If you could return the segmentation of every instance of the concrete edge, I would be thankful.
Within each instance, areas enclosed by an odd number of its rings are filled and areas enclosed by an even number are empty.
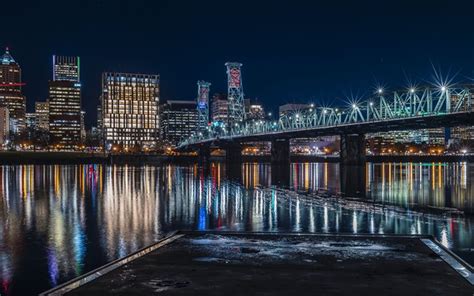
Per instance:
[[[51,289],[43,292],[39,294],[41,296],[62,295],[70,291],[88,283],[120,267],[153,251],[178,239],[184,236],[184,234],[180,234],[176,231],[164,235],[166,236],[153,244],[145,247],[130,254],[122,258],[117,259],[91,271],[84,274],[66,282]]]
[[[460,258],[450,250],[446,248],[435,239],[421,238],[421,241],[452,268],[461,276],[469,282],[474,287],[474,275],[472,272],[472,267],[466,262]]]
[[[195,234],[202,235],[208,234],[215,235],[235,235],[240,236],[257,235],[280,236],[304,236],[327,237],[357,238],[413,238],[420,239],[424,238],[429,239],[435,239],[430,235],[417,235],[395,234],[371,234],[363,233],[359,234],[345,233],[309,233],[303,232],[299,233],[289,232],[252,232],[230,231],[221,231],[211,230],[207,231],[191,230],[181,230],[177,233],[182,234],[191,235]]]

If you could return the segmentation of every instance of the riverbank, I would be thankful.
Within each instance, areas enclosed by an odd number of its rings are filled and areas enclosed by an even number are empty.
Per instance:
[[[151,164],[168,163],[194,163],[199,160],[197,156],[174,156],[150,154],[125,154],[109,155],[101,153],[69,152],[21,152],[8,151],[4,152],[0,152],[0,164],[6,165],[27,164],[100,164],[140,164],[147,163]],[[365,159],[369,162],[456,162],[464,161],[469,162],[474,162],[474,155],[368,155]],[[291,162],[339,162],[339,156],[307,155],[291,155]],[[256,162],[269,163],[272,158],[268,155],[261,155],[257,156],[251,155],[242,155],[243,162]],[[213,156],[210,161],[224,161],[224,156]]]

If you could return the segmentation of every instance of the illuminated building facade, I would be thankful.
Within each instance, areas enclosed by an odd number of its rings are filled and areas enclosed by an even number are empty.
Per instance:
[[[11,132],[16,133],[25,128],[26,97],[22,95],[22,90],[21,69],[18,63],[13,59],[7,47],[4,54],[0,56],[0,104],[4,105],[8,108],[10,121],[9,127]]]
[[[0,106],[0,145],[4,145],[9,138],[9,133],[10,129],[9,125],[10,121],[9,118],[9,111],[7,107],[5,106]]]
[[[290,104],[286,104],[279,106],[279,115],[280,117],[285,116],[291,114],[295,112],[301,111],[312,108],[310,104],[296,104],[292,103]]]
[[[159,75],[138,74],[126,73],[103,73],[102,78],[101,113],[102,114],[100,127],[102,130],[107,149],[112,149],[112,145],[122,145],[124,148],[137,146],[144,147],[150,147],[156,145],[156,141],[159,136]]]
[[[160,135],[161,139],[173,145],[177,145],[182,140],[189,137],[196,131],[198,124],[198,112],[195,101],[190,101],[168,100],[160,109]]]
[[[81,131],[81,142],[83,142],[84,141],[86,137],[85,120],[85,111],[81,111],[80,123]]]
[[[67,81],[80,82],[80,58],[73,56],[59,56],[53,55],[53,81]]]
[[[80,144],[81,138],[81,85],[77,82],[62,80],[64,81],[49,81],[49,130],[51,134],[53,142],[57,149],[66,150],[73,150]]]
[[[221,122],[227,124],[229,116],[227,115],[229,114],[228,105],[227,95],[225,94],[218,93],[213,95],[212,99],[211,110],[211,118],[213,122]]]
[[[25,113],[25,118],[26,128],[31,129],[36,129],[36,114],[34,113]]]
[[[260,104],[254,104],[250,103],[248,109],[247,115],[247,119],[254,120],[261,120],[265,119],[265,114],[263,106]]]
[[[49,102],[47,101],[45,102],[35,102],[35,104],[36,124],[37,128],[49,131]]]
[[[81,141],[81,94],[80,71],[80,61],[79,57],[58,56],[53,55],[53,80],[49,82],[49,100],[48,104],[49,110],[49,130],[51,134],[53,142],[56,148],[66,150],[72,150],[77,148]]]
[[[464,126],[462,127],[455,127],[451,128],[451,139],[459,144],[465,144],[469,143],[474,146],[474,126]],[[469,106],[466,102],[463,106],[464,111],[465,110],[469,110],[474,111],[474,105]],[[454,105],[458,102],[459,98],[457,96],[453,95],[451,97],[451,104]],[[469,88],[473,89],[474,85],[469,85]],[[471,91],[472,97],[474,100],[474,93],[473,95]]]

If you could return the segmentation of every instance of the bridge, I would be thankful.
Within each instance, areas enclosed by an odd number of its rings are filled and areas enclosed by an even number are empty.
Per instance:
[[[179,144],[178,149],[190,149],[197,150],[202,159],[208,159],[211,147],[218,147],[226,151],[226,162],[231,163],[237,163],[242,161],[241,151],[243,143],[271,141],[271,164],[290,164],[290,139],[318,137],[332,135],[339,135],[341,140],[340,160],[342,164],[355,165],[363,164],[365,160],[365,135],[369,133],[461,126],[474,126],[474,89],[473,85],[459,86],[440,86],[414,87],[401,92],[396,91],[386,95],[381,88],[369,98],[363,101],[355,101],[343,108],[315,106],[301,110],[296,110],[282,116],[276,121],[262,120],[254,122],[237,121],[229,127],[222,129],[209,127],[205,130],[201,130]]]

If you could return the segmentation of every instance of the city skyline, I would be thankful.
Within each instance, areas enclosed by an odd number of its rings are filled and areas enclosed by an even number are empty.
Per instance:
[[[290,8],[275,2],[271,7],[260,4],[251,7],[244,0],[230,12],[217,3],[205,3],[186,12],[182,13],[175,3],[138,1],[133,4],[122,2],[112,7],[110,13],[106,13],[107,1],[97,3],[86,3],[78,6],[71,17],[88,18],[88,22],[65,29],[52,26],[40,36],[31,36],[52,22],[47,18],[35,28],[24,24],[7,31],[0,41],[2,47],[9,46],[14,57],[21,65],[28,112],[33,110],[35,101],[43,101],[47,96],[47,81],[51,75],[51,58],[54,54],[81,57],[81,77],[84,109],[88,126],[95,125],[96,109],[100,93],[100,75],[106,71],[161,74],[162,102],[168,99],[195,100],[195,82],[203,79],[213,84],[212,93],[226,91],[225,62],[235,60],[243,63],[246,96],[259,99],[265,106],[270,102],[278,104],[297,102],[343,100],[346,96],[367,94],[378,82],[389,87],[406,85],[410,82],[421,83],[431,79],[433,64],[445,73],[457,74],[456,80],[467,81],[473,77],[474,56],[471,50],[474,40],[469,31],[468,11],[472,11],[473,2],[463,1],[451,6],[399,3],[380,6],[374,3],[346,4],[343,8],[333,4],[296,5]],[[38,15],[47,15],[59,11],[60,6],[37,3],[21,11],[12,6],[6,20],[20,15],[33,21],[37,18],[33,12],[39,11]],[[242,21],[225,22],[233,13],[240,15]],[[121,29],[111,30],[105,25],[111,20],[118,24]],[[100,37],[105,30],[116,39]],[[73,32],[58,38],[66,30]],[[138,28],[144,29],[143,33],[135,34]],[[215,25],[224,23],[229,26]]]

